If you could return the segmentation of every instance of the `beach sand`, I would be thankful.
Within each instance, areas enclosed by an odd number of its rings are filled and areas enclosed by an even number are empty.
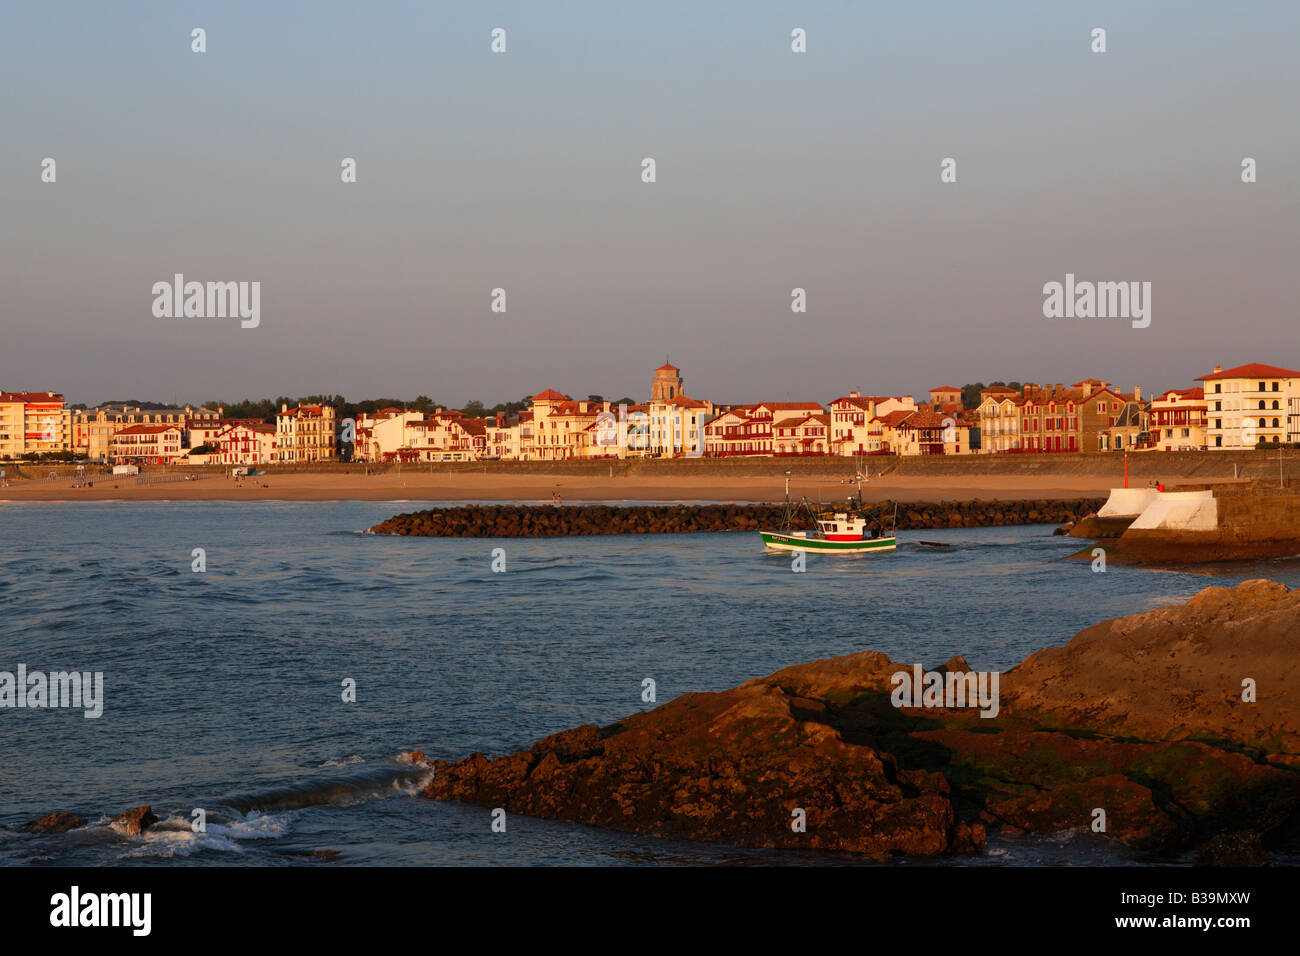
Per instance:
[[[366,500],[548,502],[557,490],[565,501],[689,501],[772,502],[784,499],[783,478],[776,476],[639,476],[617,477],[554,474],[518,475],[422,472],[415,470],[372,475],[315,473],[275,474],[236,481],[219,475],[196,480],[137,485],[129,478],[97,478],[91,488],[75,488],[71,479],[11,480],[0,492],[0,501],[292,500],[305,501]],[[1113,478],[1090,476],[890,476],[872,480],[863,487],[864,500],[921,501],[985,499],[1066,498],[1101,495],[1122,482]],[[831,478],[803,477],[791,479],[791,493],[825,501],[848,496],[854,489]]]

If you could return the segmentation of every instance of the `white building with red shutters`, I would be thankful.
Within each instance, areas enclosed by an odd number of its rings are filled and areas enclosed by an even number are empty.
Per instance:
[[[826,455],[830,454],[830,438],[831,416],[827,414],[798,414],[776,420],[772,423],[774,456],[805,456]]]
[[[178,424],[144,424],[129,426],[118,431],[111,439],[110,454],[115,464],[156,465],[167,465],[181,455],[183,440],[183,430]]]
[[[210,457],[213,462],[226,465],[254,465],[271,463],[276,460],[277,429],[275,425],[265,422],[240,421],[229,424],[208,442],[217,449]]]
[[[793,402],[785,401],[736,406],[723,411],[705,424],[705,455],[712,457],[753,456],[772,456],[776,454],[774,426],[778,418],[783,421],[791,418],[805,419],[809,416],[826,414],[826,409],[816,402]]]
[[[1203,387],[1170,390],[1152,400],[1150,409],[1149,428],[1150,441],[1139,447],[1168,451],[1205,449],[1206,445],[1207,404]]]

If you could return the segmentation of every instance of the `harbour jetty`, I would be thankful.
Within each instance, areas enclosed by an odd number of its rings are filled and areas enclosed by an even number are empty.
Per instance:
[[[1178,564],[1300,556],[1300,490],[1258,480],[1242,484],[1182,484],[1161,492],[1150,489],[1114,489],[1103,508],[1077,522],[1069,531],[1070,535],[1106,542],[1109,557],[1121,562],[1145,564]]]
[[[424,796],[657,836],[763,847],[848,851],[875,857],[976,852],[991,833],[1076,831],[1098,841],[1120,841],[1151,859],[1196,847],[1206,865],[1265,863],[1272,843],[1294,839],[1300,819],[1300,669],[1292,636],[1300,625],[1300,591],[1256,579],[1231,588],[1208,588],[1186,602],[1094,625],[1064,645],[1036,652],[1001,677],[993,707],[967,708],[952,700],[899,699],[897,674],[911,675],[916,667],[871,650],[795,666],[717,693],[691,693],[604,727],[587,725],[557,733],[516,754],[436,762]],[[924,670],[940,683],[971,673],[965,660],[958,657]]]
[[[440,537],[547,537],[556,536],[751,531],[776,525],[782,517],[782,504],[720,504],[712,505],[567,505],[473,505],[430,509],[397,515],[369,529],[372,533]],[[1059,500],[1041,499],[1032,500],[913,503],[880,502],[867,508],[868,527],[890,528],[897,513],[897,529],[927,529],[1071,522],[1101,506],[1101,497]]]

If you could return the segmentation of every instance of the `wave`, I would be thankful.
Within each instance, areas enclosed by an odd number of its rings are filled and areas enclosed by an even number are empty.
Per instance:
[[[316,775],[299,783],[282,785],[265,791],[243,794],[221,801],[223,806],[244,814],[255,812],[280,812],[324,805],[352,805],[394,792],[414,795],[432,779],[433,771],[424,764],[408,764],[401,767],[368,765],[345,758],[344,762],[326,762],[332,772]],[[343,770],[343,766],[357,766],[355,770]]]
[[[244,853],[245,849],[239,841],[276,839],[287,834],[290,828],[289,814],[263,814],[255,811],[225,822],[207,822],[203,832],[195,832],[187,818],[171,814],[137,836],[125,838],[132,844],[125,854],[129,857],[156,857],[171,858],[201,851]]]

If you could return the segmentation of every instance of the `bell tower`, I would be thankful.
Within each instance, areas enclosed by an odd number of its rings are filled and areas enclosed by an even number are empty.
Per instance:
[[[683,395],[683,380],[677,367],[666,363],[655,370],[655,375],[652,383],[650,401],[664,401]]]

